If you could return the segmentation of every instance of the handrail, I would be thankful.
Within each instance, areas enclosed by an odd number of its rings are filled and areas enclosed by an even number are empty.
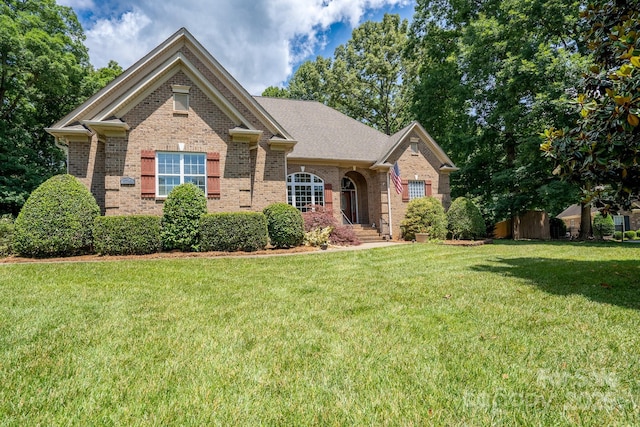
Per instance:
[[[347,222],[349,225],[353,225],[353,224],[346,215],[344,211],[344,210],[341,209],[341,213],[343,217]]]

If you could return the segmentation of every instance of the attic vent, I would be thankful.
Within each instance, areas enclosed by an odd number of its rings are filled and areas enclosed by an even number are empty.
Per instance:
[[[172,85],[172,89],[174,98],[174,111],[178,112],[182,112],[186,113],[189,109],[189,94],[190,86],[176,85]]]

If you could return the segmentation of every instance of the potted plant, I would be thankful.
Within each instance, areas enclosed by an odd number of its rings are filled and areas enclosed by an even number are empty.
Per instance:
[[[419,243],[424,243],[428,241],[429,239],[429,234],[425,229],[421,229],[420,231],[415,233],[415,241]]]

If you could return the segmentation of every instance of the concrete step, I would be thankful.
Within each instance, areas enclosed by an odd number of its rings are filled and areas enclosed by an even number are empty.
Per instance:
[[[363,243],[375,242],[379,242],[384,240],[380,235],[376,229],[367,224],[355,224],[351,227],[359,240]]]

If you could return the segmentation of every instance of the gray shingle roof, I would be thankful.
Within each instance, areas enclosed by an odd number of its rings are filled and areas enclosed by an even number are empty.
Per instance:
[[[386,151],[392,142],[390,137],[319,102],[279,98],[255,97],[258,103],[298,142],[289,158],[313,159],[364,161],[374,163],[382,153]]]

